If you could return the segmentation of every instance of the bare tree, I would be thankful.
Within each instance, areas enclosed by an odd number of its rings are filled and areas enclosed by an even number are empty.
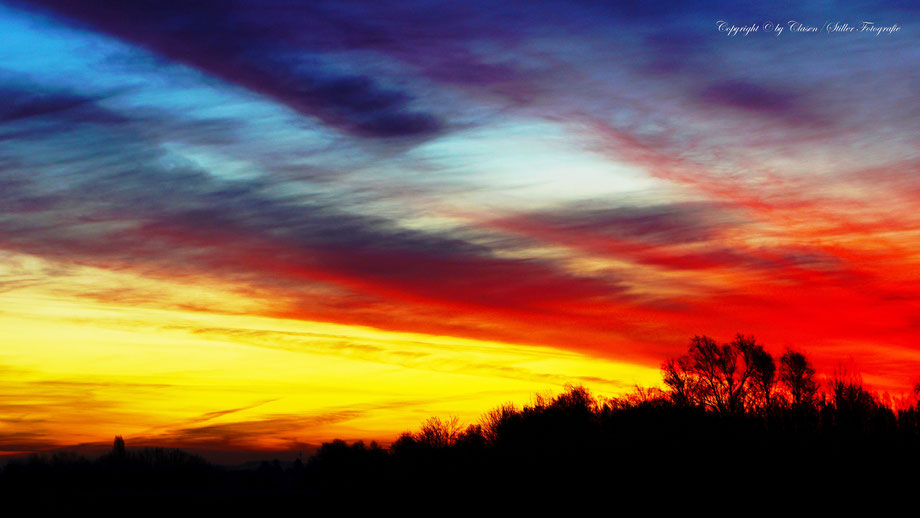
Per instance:
[[[669,359],[661,366],[664,384],[670,388],[669,395],[673,403],[682,406],[695,406],[703,404],[699,397],[700,393],[699,386],[699,381],[697,377],[690,367],[690,360],[689,356],[682,356],[677,358]]]
[[[787,348],[780,360],[779,382],[788,390],[793,407],[800,407],[813,404],[818,390],[818,384],[815,378],[815,370],[805,356],[800,352]]]
[[[774,406],[774,394],[776,382],[776,373],[777,369],[772,355],[766,351],[761,347],[755,347],[750,352],[749,359],[754,367],[752,379],[752,384],[753,390],[752,399],[755,405],[765,411]]]
[[[849,370],[844,365],[839,365],[834,371],[833,376],[827,380],[827,386],[836,409],[840,412],[848,412],[864,416],[879,405],[876,395],[869,391],[864,385],[861,375]]]
[[[742,413],[759,400],[769,400],[775,374],[775,365],[771,357],[752,337],[738,334],[731,343],[720,345],[708,336],[693,336],[687,355],[666,361],[662,366],[664,382],[671,390],[670,396],[675,403],[693,406],[700,405],[721,413]]]
[[[414,439],[419,443],[436,448],[443,448],[451,446],[456,442],[463,429],[460,424],[458,418],[454,416],[446,420],[442,420],[437,417],[431,417],[423,424],[419,432],[415,434]]]
[[[728,345],[720,346],[712,338],[705,336],[693,336],[689,350],[689,369],[698,378],[701,391],[698,395],[707,406],[720,412],[728,412],[727,379],[733,379],[736,368],[736,359]]]
[[[514,405],[510,403],[506,403],[484,414],[481,419],[482,432],[486,441],[493,444],[498,443],[508,431],[509,425],[520,416]]]

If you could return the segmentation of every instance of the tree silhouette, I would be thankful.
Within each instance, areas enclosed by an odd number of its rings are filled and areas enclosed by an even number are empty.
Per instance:
[[[839,414],[865,414],[875,409],[878,405],[877,398],[864,387],[861,376],[851,372],[843,366],[838,366],[833,375],[828,381],[828,386],[833,404]]]
[[[773,395],[776,382],[776,365],[772,356],[760,346],[751,349],[749,356],[749,361],[754,365],[754,371],[752,376],[753,398],[755,405],[766,411],[772,408],[774,404],[774,399]]]
[[[688,354],[665,362],[662,367],[664,383],[671,389],[671,396],[674,402],[681,405],[702,406],[723,414],[740,414],[757,401],[769,403],[776,368],[772,358],[753,338],[739,333],[731,343],[720,345],[709,336],[693,336]]]
[[[118,459],[122,459],[126,457],[126,452],[125,443],[123,437],[117,434],[114,439],[113,446],[111,453],[111,457]]]
[[[818,389],[818,384],[815,378],[815,370],[805,356],[800,352],[787,348],[780,360],[779,382],[788,390],[793,408],[800,408],[814,404]]]
[[[699,396],[701,395],[700,384],[691,367],[689,356],[682,356],[678,358],[669,359],[661,366],[663,381],[670,390],[669,395],[673,403],[679,406],[695,406],[703,404]]]
[[[483,415],[481,429],[485,441],[490,444],[496,444],[500,441],[502,437],[507,436],[510,429],[514,427],[514,423],[518,420],[519,416],[513,404],[507,403],[489,411]]]
[[[414,439],[419,443],[432,448],[445,448],[453,445],[461,434],[462,428],[457,417],[453,417],[443,420],[437,417],[431,417],[424,423],[419,432],[414,435]]]

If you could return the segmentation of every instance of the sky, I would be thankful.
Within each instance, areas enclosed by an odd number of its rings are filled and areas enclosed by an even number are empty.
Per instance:
[[[131,445],[179,446],[207,451],[301,451],[333,438],[389,441],[432,415],[457,416],[466,424],[500,403],[522,403],[572,382],[608,396],[659,383],[661,361],[684,353],[692,336],[704,333],[726,342],[739,332],[752,335],[777,357],[788,346],[805,352],[823,373],[848,364],[876,391],[904,395],[920,376],[920,10],[912,2],[645,2],[225,1],[213,0],[105,2],[0,1],[0,452],[13,453],[107,443],[118,433]]]

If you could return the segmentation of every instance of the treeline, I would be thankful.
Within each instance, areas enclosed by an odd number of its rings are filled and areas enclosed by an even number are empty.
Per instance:
[[[920,461],[920,409],[915,401],[895,409],[864,385],[859,375],[842,368],[821,378],[805,354],[788,348],[776,359],[751,337],[739,334],[729,343],[720,344],[706,335],[692,338],[686,354],[662,363],[663,389],[638,387],[629,394],[610,398],[594,396],[585,387],[571,386],[555,397],[537,396],[533,403],[519,407],[507,403],[484,414],[479,423],[462,426],[457,419],[430,418],[416,431],[404,433],[388,448],[338,441],[324,444],[306,465],[307,482],[326,495],[343,495],[374,487],[383,500],[408,487],[441,502],[465,498],[502,498],[514,493],[539,499],[604,494],[626,502],[675,506],[709,503],[757,505],[842,494],[852,499],[914,490],[919,480],[915,467]]]
[[[533,504],[552,498],[583,502],[600,494],[623,503],[676,507],[693,506],[712,498],[725,505],[750,504],[752,497],[777,501],[844,493],[852,497],[913,490],[919,480],[914,468],[920,461],[920,408],[914,403],[895,410],[864,386],[858,376],[840,370],[821,379],[805,355],[788,348],[777,360],[752,338],[741,335],[723,345],[706,336],[693,337],[686,354],[663,363],[664,390],[639,388],[627,395],[609,398],[596,396],[583,387],[571,386],[555,397],[537,396],[532,403],[518,407],[509,403],[485,413],[479,423],[463,425],[455,418],[430,418],[418,430],[404,433],[387,448],[374,443],[334,441],[323,445],[304,463],[263,462],[257,469],[229,470],[176,450],[127,450],[118,438],[111,453],[93,461],[66,455],[11,463],[0,474],[0,491],[4,496],[32,494],[46,502],[66,500],[104,502],[144,499],[158,501],[186,500],[231,506],[290,505],[354,505],[364,502],[387,505],[466,503],[514,499]]]
[[[739,335],[724,345],[707,336],[693,337],[686,354],[662,363],[663,389],[638,387],[629,394],[610,398],[594,396],[585,387],[571,386],[555,397],[537,396],[533,403],[519,407],[507,403],[484,414],[480,422],[464,426],[456,419],[429,418],[417,431],[403,433],[389,448],[339,441],[324,444],[305,466],[308,484],[327,496],[372,491],[384,501],[408,487],[437,501],[457,501],[466,498],[505,498],[514,494],[540,499],[604,494],[626,502],[676,506],[715,501],[726,505],[776,502],[846,494],[850,499],[910,490],[919,482],[915,467],[920,461],[920,409],[915,402],[895,410],[863,384],[859,376],[842,368],[821,378],[805,354],[788,348],[776,359],[751,337]]]
[[[720,415],[743,415],[761,417],[769,421],[773,418],[793,415],[800,419],[811,415],[810,426],[822,428],[833,427],[862,427],[866,433],[877,426],[898,428],[906,432],[916,431],[917,400],[905,400],[896,411],[877,394],[865,387],[859,374],[840,366],[832,373],[819,378],[813,365],[803,353],[787,347],[778,362],[753,337],[738,334],[732,341],[721,345],[708,336],[696,336],[692,338],[687,354],[668,360],[661,365],[662,377],[666,390],[656,395],[674,406],[702,409]]]

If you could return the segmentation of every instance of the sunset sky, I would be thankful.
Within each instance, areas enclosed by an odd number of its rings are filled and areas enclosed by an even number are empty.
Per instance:
[[[129,443],[219,450],[299,451],[333,438],[389,441],[432,415],[457,416],[466,424],[503,402],[521,403],[574,382],[606,396],[658,384],[661,361],[683,353],[695,333],[728,341],[737,331],[753,335],[776,355],[788,346],[804,351],[825,374],[841,363],[857,369],[872,388],[898,397],[920,378],[920,9],[910,2],[781,2],[779,7],[739,7],[742,2],[511,2],[199,0],[0,1],[0,453],[109,442],[118,433]],[[762,29],[734,35],[719,28],[719,21]],[[864,20],[897,32],[858,30]],[[827,22],[858,27],[828,33]],[[790,20],[818,29],[794,32]],[[784,28],[782,33],[764,31],[766,21]]]

